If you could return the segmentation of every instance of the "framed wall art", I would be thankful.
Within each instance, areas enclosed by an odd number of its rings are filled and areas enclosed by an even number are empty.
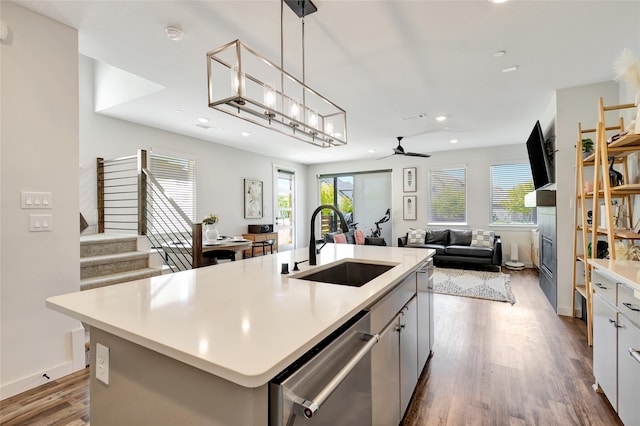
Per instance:
[[[403,196],[403,220],[417,220],[417,196]]]
[[[248,219],[263,218],[263,182],[258,180],[250,179],[244,179],[244,218]]]
[[[416,167],[403,168],[403,192],[417,192],[416,175]]]

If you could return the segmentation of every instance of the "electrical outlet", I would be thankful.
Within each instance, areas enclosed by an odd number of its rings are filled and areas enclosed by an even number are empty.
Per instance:
[[[109,385],[109,348],[99,343],[96,343],[96,370],[95,368],[96,379],[102,382],[107,385]]]

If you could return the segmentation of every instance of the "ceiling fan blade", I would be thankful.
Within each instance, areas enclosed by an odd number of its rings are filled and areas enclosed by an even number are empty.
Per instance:
[[[416,153],[411,152],[407,152],[403,155],[417,157],[428,158],[432,155],[428,154]]]
[[[376,159],[379,160],[390,157],[396,155],[395,153],[393,154],[392,154],[378,158]]]

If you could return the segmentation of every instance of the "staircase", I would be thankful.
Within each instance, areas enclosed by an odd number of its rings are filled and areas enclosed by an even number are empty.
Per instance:
[[[163,270],[149,267],[149,252],[137,251],[138,235],[99,234],[80,236],[81,253],[80,266],[81,274],[80,289],[85,290],[156,276],[161,274]]]

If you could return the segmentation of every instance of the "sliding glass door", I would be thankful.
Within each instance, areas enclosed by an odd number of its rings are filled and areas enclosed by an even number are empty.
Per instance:
[[[386,169],[381,171],[328,175],[323,175],[319,177],[321,203],[334,205],[342,212],[349,224],[363,230],[366,236],[370,236],[376,229],[375,223],[384,217],[387,209],[391,207],[391,171]],[[336,218],[331,210],[322,211],[322,222],[320,235],[340,229]],[[389,246],[391,242],[391,221],[381,225],[381,235]]]

